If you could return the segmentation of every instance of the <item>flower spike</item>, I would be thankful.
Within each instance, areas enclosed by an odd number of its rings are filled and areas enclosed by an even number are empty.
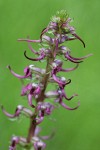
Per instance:
[[[46,143],[45,145],[44,140],[47,140],[51,138],[54,134],[54,133],[48,136],[43,136],[39,135],[40,130],[42,130],[37,126],[39,125],[44,121],[45,117],[51,116],[51,115],[56,107],[57,109],[59,105],[67,110],[75,110],[79,107],[80,103],[80,102],[77,103],[75,107],[71,107],[65,103],[68,102],[78,95],[76,94],[69,96],[68,95],[66,87],[71,83],[71,79],[67,78],[67,80],[63,75],[62,77],[62,72],[65,73],[72,71],[73,71],[78,68],[79,64],[86,58],[92,55],[92,54],[87,55],[83,57],[77,58],[73,57],[70,53],[71,53],[70,49],[66,46],[66,42],[72,41],[77,39],[78,40],[82,43],[85,48],[85,44],[83,40],[76,34],[75,29],[74,27],[70,25],[71,19],[65,10],[62,10],[57,12],[55,16],[52,17],[49,23],[46,28],[43,29],[40,34],[40,38],[37,40],[32,40],[28,37],[25,39],[20,39],[17,41],[23,41],[27,42],[28,46],[32,53],[36,55],[38,57],[32,58],[28,57],[26,53],[26,51],[24,51],[24,56],[28,59],[34,61],[40,61],[42,64],[45,60],[45,64],[43,68],[42,69],[42,65],[38,67],[33,64],[31,64],[24,69],[24,75],[20,75],[16,73],[12,70],[10,66],[8,66],[9,69],[12,74],[16,77],[20,79],[25,79],[20,81],[22,81],[23,85],[21,92],[21,96],[25,96],[27,98],[28,106],[29,108],[19,105],[16,108],[14,114],[9,114],[1,105],[2,112],[7,116],[10,118],[17,118],[22,114],[23,114],[30,119],[30,123],[28,131],[26,138],[20,136],[20,137],[15,136],[13,137],[10,145],[9,150],[15,150],[17,149],[17,145],[22,146],[22,149],[26,149],[27,150],[31,149],[38,150],[44,150],[46,147]],[[31,44],[31,42],[36,43],[39,47],[38,51],[33,48]],[[75,66],[71,68],[68,68],[66,64],[70,62],[74,63]],[[62,68],[64,63],[65,62],[66,67]],[[25,84],[24,86],[24,81],[25,80]],[[47,90],[50,89],[50,91]]]

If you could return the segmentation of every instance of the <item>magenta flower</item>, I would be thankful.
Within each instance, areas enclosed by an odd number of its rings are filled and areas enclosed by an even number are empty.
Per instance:
[[[9,150],[15,150],[16,149],[16,145],[19,143],[20,139],[19,137],[13,137],[12,140],[11,144],[9,148]]]
[[[32,73],[29,67],[26,67],[24,70],[25,75],[23,76],[20,75],[15,73],[11,68],[12,67],[8,66],[9,69],[12,74],[16,77],[21,79],[25,78],[29,78],[27,77],[32,78]]]
[[[6,116],[10,118],[14,118],[19,117],[21,113],[26,115],[27,116],[31,117],[33,114],[33,112],[29,109],[25,107],[21,106],[23,105],[18,105],[16,109],[14,114],[13,115],[9,113],[5,110],[3,106],[1,106],[1,108],[3,112]]]
[[[37,84],[33,83],[34,84],[31,83],[29,84],[28,84],[24,87],[22,89],[21,96],[23,96],[27,95],[28,99],[28,102],[31,107],[35,107],[32,103],[32,98],[35,97],[33,98],[38,98],[38,94],[39,95],[41,91],[41,87]]]
[[[75,58],[70,55],[70,51],[67,51],[65,55],[65,59],[66,58],[70,61],[76,63],[80,63],[86,58],[92,55],[93,54],[90,54],[80,58]]]
[[[76,107],[72,108],[66,105],[63,101],[63,97],[64,97],[68,100],[71,100],[74,96],[78,96],[77,95],[73,95],[71,98],[67,98],[64,92],[65,91],[58,90],[59,97],[56,99],[55,98],[55,102],[57,102],[63,107],[68,110],[74,110],[78,108],[80,104],[79,102],[78,105]]]
[[[53,62],[52,67],[53,67],[52,74],[55,74],[61,71],[64,72],[69,72],[74,70],[77,69],[78,65],[78,62],[76,66],[72,68],[68,68],[66,69],[62,68],[63,62],[61,60],[57,60],[57,59]]]
[[[26,55],[26,51],[24,52],[24,56],[28,59],[34,61],[39,61],[45,58],[46,55],[43,48],[42,50],[41,48],[40,55],[38,58],[30,58]]]
[[[39,102],[37,108],[39,112],[39,115],[40,117],[46,115],[50,115],[52,112],[54,108],[55,107],[51,104],[47,102]]]
[[[9,112],[5,112],[7,111],[2,107],[4,106],[1,107],[4,114],[10,118],[20,117],[19,116],[20,114],[23,109],[23,106],[19,105],[16,109],[14,114],[13,115],[8,113]]]
[[[46,148],[46,144],[44,142],[40,141],[36,141],[35,143],[34,141],[34,146],[35,150],[44,150]]]
[[[46,148],[46,144],[42,141],[42,136],[39,136],[39,132],[42,130],[37,126],[35,130],[34,137],[32,138],[33,142],[33,147],[34,145],[35,150],[40,150],[38,149],[44,150]]]
[[[39,150],[39,148],[42,150],[44,150],[46,148],[46,144],[42,141],[50,139],[54,136],[54,132],[53,131],[51,135],[44,136],[40,136],[39,134],[41,130],[41,128],[37,126],[35,130],[34,137],[32,138],[34,145],[35,150]]]

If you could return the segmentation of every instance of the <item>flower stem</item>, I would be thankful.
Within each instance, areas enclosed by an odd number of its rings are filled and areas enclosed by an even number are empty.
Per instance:
[[[41,82],[41,83],[43,86],[43,88],[39,96],[36,100],[37,104],[39,102],[43,102],[45,98],[45,92],[47,85],[49,77],[51,72],[51,68],[50,65],[54,60],[53,54],[51,54],[51,56],[47,58],[46,72],[44,77]],[[38,112],[37,108],[35,108],[35,112],[33,116],[30,120],[30,125],[27,138],[27,142],[30,143],[31,140],[34,135],[37,124],[36,123],[36,118],[38,113],[37,110]],[[41,150],[41,148],[39,149]]]
[[[36,125],[36,118],[35,120],[36,116],[35,114],[31,119],[30,117],[30,125],[27,138],[27,142],[30,143],[31,139],[33,136],[35,131]]]

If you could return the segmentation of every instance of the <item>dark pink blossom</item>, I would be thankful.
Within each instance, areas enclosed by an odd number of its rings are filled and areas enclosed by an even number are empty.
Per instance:
[[[10,118],[12,118],[19,117],[19,116],[23,109],[23,106],[20,105],[18,106],[17,107],[14,114],[13,115],[8,113],[8,111],[7,113],[3,106],[1,107],[4,114]]]
[[[18,137],[13,137],[11,143],[10,148],[9,146],[9,150],[16,150],[16,147],[20,140],[20,138]]]
[[[80,104],[79,102],[78,105],[76,107],[72,108],[67,105],[63,102],[63,97],[66,95],[62,95],[65,94],[60,90],[58,90],[59,97],[56,99],[55,98],[55,102],[59,103],[61,106],[68,110],[74,110],[78,108]],[[71,99],[75,96],[77,95],[73,95],[70,99]],[[66,98],[67,98],[68,97],[66,97]]]
[[[29,109],[25,107],[21,106],[23,105],[18,105],[16,109],[14,114],[11,114],[6,111],[2,105],[1,108],[3,112],[6,116],[10,118],[14,118],[19,117],[21,113],[26,115],[27,116],[31,117],[33,114],[33,112]]]
[[[39,95],[41,91],[41,87],[37,84],[33,83],[29,83],[31,84],[28,84],[24,87],[22,89],[21,96],[23,96],[27,95],[28,99],[28,102],[31,107],[35,107],[32,103],[32,98],[35,97],[33,98],[38,98],[38,94]]]
[[[70,61],[75,63],[79,63],[83,62],[84,59],[92,55],[93,54],[89,54],[83,57],[79,58],[75,58],[70,55],[70,51],[67,51],[65,54],[65,58],[66,58]]]
[[[12,74],[16,77],[20,79],[26,78],[30,77],[28,78],[32,78],[32,73],[29,67],[26,67],[24,70],[24,74],[26,75],[21,75],[17,74],[12,70],[10,66],[8,66],[9,69]]]
[[[35,143],[34,141],[34,146],[35,150],[44,150],[46,148],[46,144],[44,142],[40,141],[36,141]]]
[[[39,114],[38,114],[40,117],[46,115],[50,115],[52,112],[54,108],[54,106],[48,102],[39,102],[37,108],[39,112]]]

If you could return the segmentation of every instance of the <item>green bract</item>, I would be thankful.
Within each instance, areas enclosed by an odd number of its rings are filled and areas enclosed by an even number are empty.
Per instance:
[[[56,15],[51,18],[51,22],[52,21],[57,23],[62,22],[68,21],[67,20],[69,16],[70,15],[68,15],[66,10],[60,10],[62,11],[57,11]]]

